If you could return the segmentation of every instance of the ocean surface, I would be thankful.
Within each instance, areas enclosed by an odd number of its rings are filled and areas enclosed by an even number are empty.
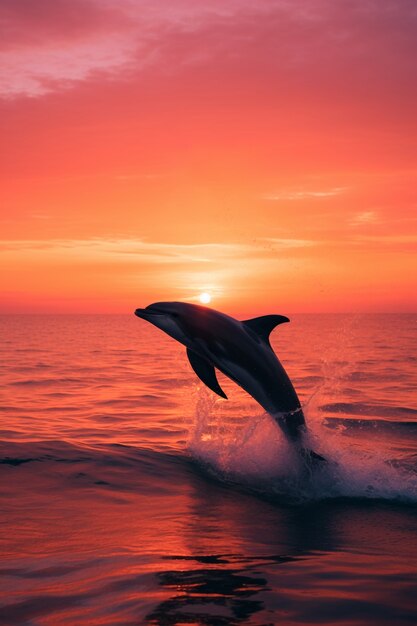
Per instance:
[[[330,461],[309,474],[301,469],[273,421],[247,394],[220,374],[218,380],[230,398],[227,402],[208,391],[192,372],[182,346],[134,315],[119,316],[4,316],[0,318],[1,413],[0,436],[0,624],[13,625],[172,625],[249,626],[292,625],[394,626],[417,625],[417,384],[416,315],[299,315],[273,332],[272,342],[302,401],[315,449]]]

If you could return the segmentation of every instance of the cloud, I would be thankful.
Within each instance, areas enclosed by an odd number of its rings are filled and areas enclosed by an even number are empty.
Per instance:
[[[227,2],[216,0],[207,3],[183,0],[161,3],[126,0],[5,0],[1,3],[3,30],[3,50],[0,54],[0,61],[5,71],[1,92],[6,97],[22,95],[39,96],[77,81],[87,80],[100,72],[100,76],[117,80],[151,65],[159,71],[178,71],[181,67],[193,65],[205,67],[214,59],[220,72],[224,68],[233,69],[241,74],[243,68],[273,85],[281,85],[283,79],[288,87],[301,80],[317,88],[322,81],[339,93],[349,93],[349,83],[361,86],[366,79],[371,87],[389,81],[410,90],[415,48],[415,13],[410,0],[381,0],[377,5],[371,0],[354,0],[347,5],[324,0],[296,0],[292,2],[271,0],[231,0]]]
[[[0,46],[2,50],[8,50],[12,51],[23,48],[32,48],[55,42],[62,44],[86,36],[103,29],[107,30],[110,20],[118,24],[117,13],[104,5],[100,6],[90,0],[18,0],[2,0],[0,7],[1,41]]]
[[[28,306],[38,311],[125,311],[133,308],[132,304],[147,303],[158,299],[194,301],[201,291],[209,291],[219,308],[238,301],[245,301],[249,309],[259,301],[259,307],[294,306],[300,310],[308,310],[309,302],[326,303],[321,298],[324,289],[335,297],[335,310],[340,310],[346,289],[354,293],[359,281],[363,293],[372,293],[376,280],[385,285],[387,281],[402,280],[403,269],[411,275],[417,237],[409,235],[372,237],[358,236],[344,239],[312,242],[305,239],[277,238],[262,238],[248,242],[188,244],[156,242],[130,238],[116,238],[7,240],[0,248],[0,261],[13,271],[3,272],[1,279],[4,298],[0,308],[6,311],[28,311]],[[387,260],[387,252],[390,260],[381,265],[381,259]]]
[[[417,249],[417,235],[406,235],[403,234],[399,235],[377,235],[373,236],[359,235],[354,238],[351,243],[354,245],[367,247],[369,249],[378,249],[386,251],[392,251],[407,254],[410,252],[415,252]]]
[[[3,291],[10,290],[11,284],[19,284],[23,293],[45,293],[45,282],[49,285],[49,291],[66,297],[95,292],[103,294],[147,294],[145,298],[170,298],[194,301],[199,292],[208,291],[216,298],[245,289],[248,283],[255,285],[263,284],[267,276],[291,277],[303,267],[303,262],[299,262],[299,252],[305,245],[305,241],[290,239],[262,239],[247,243],[224,243],[180,244],[144,241],[137,239],[108,238],[37,240],[5,240],[0,247],[0,259],[4,265],[14,268],[13,281],[7,276],[3,277]]]
[[[165,50],[169,60],[168,42],[173,39],[176,45],[178,36],[185,37],[219,19],[228,21],[234,14],[250,4],[247,0],[229,2],[227,6],[216,0],[208,7],[204,4],[178,0],[163,6],[149,2],[136,3],[129,0],[44,0],[37,2],[31,0],[5,0],[0,5],[0,21],[1,27],[0,62],[2,69],[0,84],[0,97],[12,98],[18,96],[38,97],[96,76],[99,72],[102,78],[120,78],[121,74],[136,73],[150,64],[157,64]],[[207,57],[199,51],[196,55],[187,52],[182,60],[186,65],[194,58]],[[266,0],[261,0],[260,6],[269,4]]]
[[[304,248],[308,247],[315,246],[319,243],[318,241],[303,239],[279,238],[262,238],[261,242],[265,242],[265,245],[269,247],[270,250],[282,250],[294,248]]]
[[[0,62],[2,69],[0,80],[0,96],[10,98],[21,95],[40,96],[78,81],[82,81],[99,72],[112,73],[114,69],[127,64],[140,50],[134,30],[127,14],[114,3],[89,0],[43,0],[36,2],[32,0],[5,0],[0,5],[0,20],[2,31],[0,50]]]
[[[352,226],[359,226],[371,224],[374,224],[380,221],[376,212],[374,211],[364,211],[354,215],[348,223]]]
[[[348,190],[348,187],[333,187],[333,188],[318,190],[284,190],[276,193],[264,194],[263,199],[271,201],[293,201],[309,199],[321,199],[340,195],[344,193]]]
[[[93,74],[104,70],[108,76],[129,61],[134,46],[131,41],[125,40],[117,34],[113,36],[105,36],[88,41],[79,42],[75,45],[61,46],[54,49],[38,49],[35,54],[31,49],[16,50],[12,56],[0,52],[0,62],[2,66],[2,72],[0,78],[0,94],[9,97],[19,95],[40,96],[62,87],[68,87],[75,81],[85,80]]]
[[[263,238],[252,244],[238,243],[175,244],[131,239],[101,238],[83,239],[19,240],[2,241],[0,245],[0,254],[6,254],[29,255],[33,257],[37,255],[71,260],[72,262],[101,261],[112,263],[119,261],[133,262],[137,261],[160,264],[188,263],[207,264],[215,262],[258,257],[263,257],[273,251],[283,251],[313,245],[310,241],[295,239],[289,239]]]

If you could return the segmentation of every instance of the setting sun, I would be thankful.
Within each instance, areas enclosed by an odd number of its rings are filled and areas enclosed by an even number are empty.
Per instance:
[[[204,292],[200,294],[199,299],[202,304],[209,304],[211,301],[211,295],[209,294],[210,293]]]

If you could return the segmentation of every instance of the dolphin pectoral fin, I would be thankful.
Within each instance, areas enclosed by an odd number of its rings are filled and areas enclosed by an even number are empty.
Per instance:
[[[187,348],[187,355],[192,368],[202,382],[214,392],[226,399],[228,398],[221,388],[217,380],[214,366],[210,364],[207,360],[201,357],[191,350]]]
[[[242,323],[248,328],[254,332],[266,342],[270,341],[269,340],[269,336],[272,331],[277,325],[291,321],[287,317],[279,315],[267,315],[243,321]]]

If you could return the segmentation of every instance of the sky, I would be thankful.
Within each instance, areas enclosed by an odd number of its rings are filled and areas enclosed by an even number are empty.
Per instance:
[[[200,292],[211,293],[213,307],[238,316],[322,312],[415,312],[417,308],[416,113],[417,5],[414,0],[192,0],[0,0],[0,96],[1,150],[0,313],[126,313],[155,301],[178,300],[197,302]]]

